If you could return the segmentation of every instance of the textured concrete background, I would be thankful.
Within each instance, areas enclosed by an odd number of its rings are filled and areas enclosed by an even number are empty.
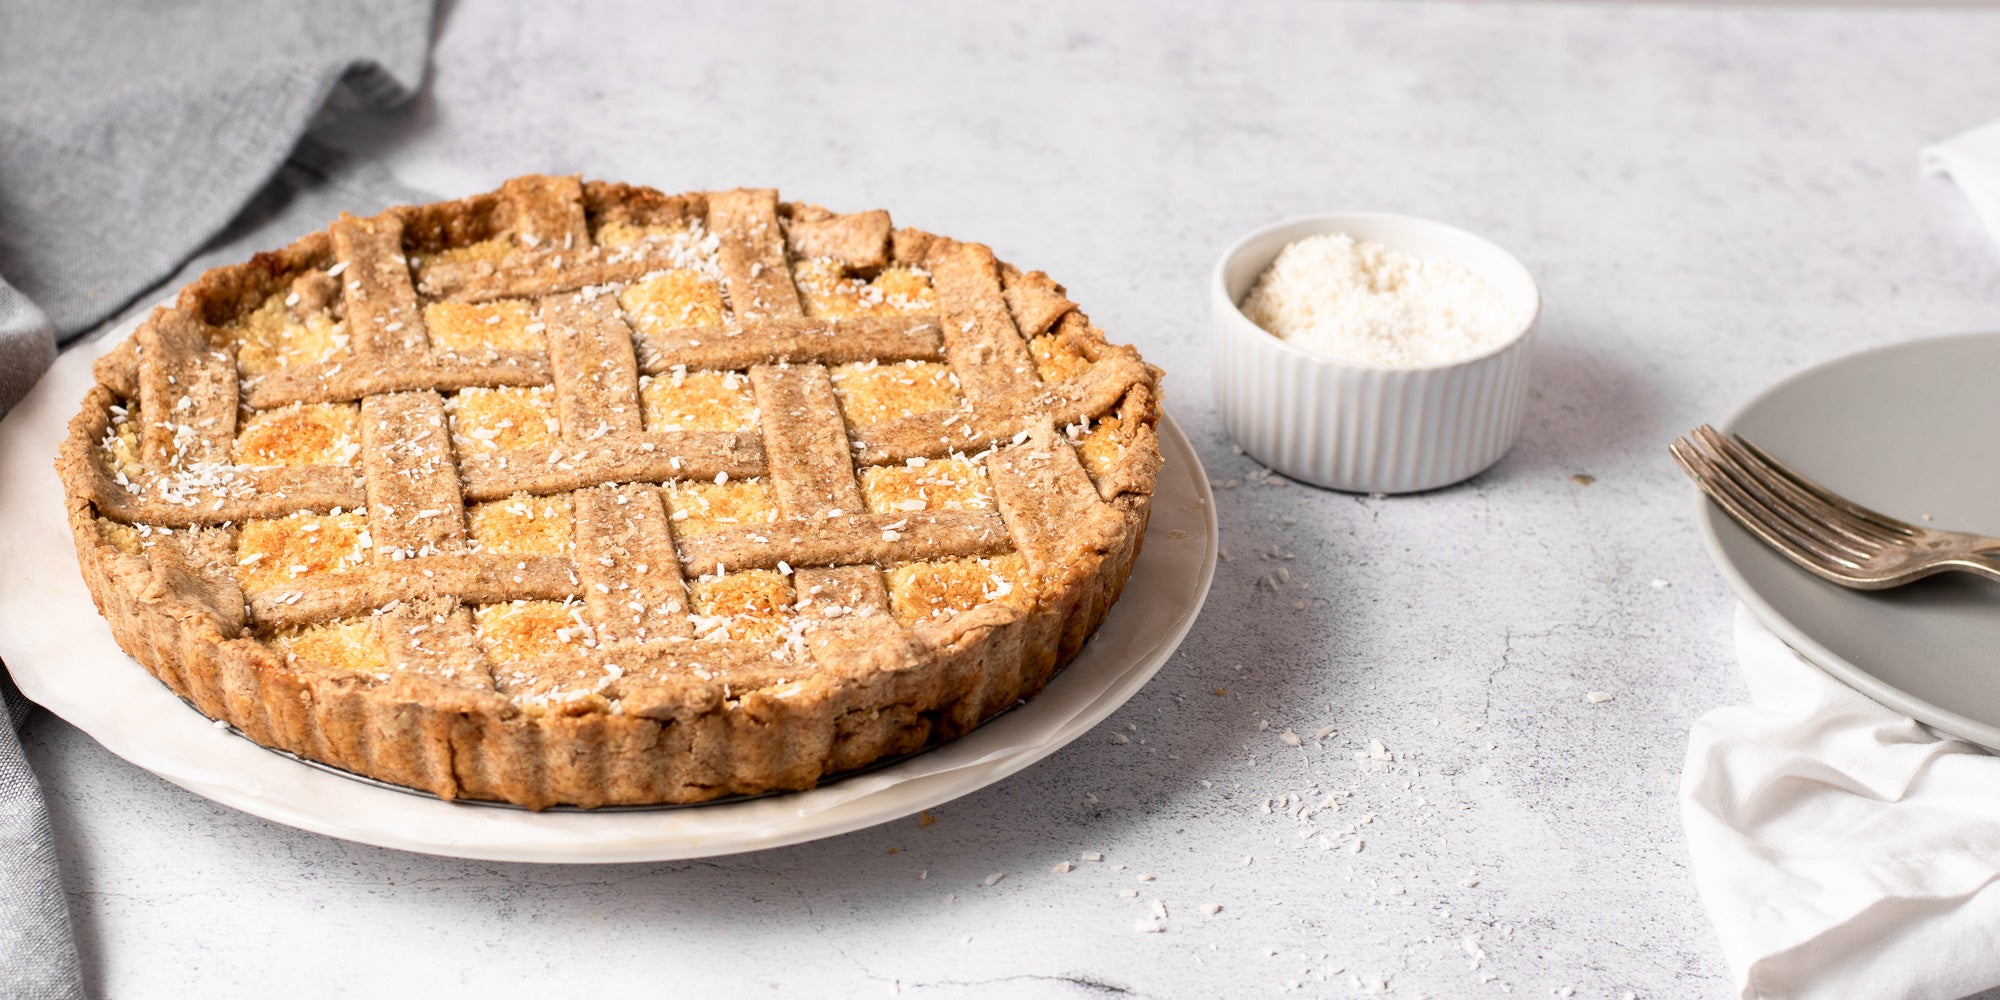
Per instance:
[[[934,813],[812,845],[698,863],[579,868],[458,862],[352,845],[242,817],[152,778],[46,717],[27,736],[53,802],[91,979],[107,995],[547,992],[546,978],[700,995],[772,985],[822,995],[1354,995],[1381,986],[1392,996],[1722,997],[1730,987],[1686,874],[1674,795],[1688,721],[1739,696],[1728,641],[1730,599],[1693,536],[1691,492],[1664,454],[1667,440],[1801,367],[1875,344],[2000,325],[2000,256],[1949,183],[1918,175],[1916,148],[2000,113],[2000,16],[1991,12],[1369,4],[840,6],[837,11],[746,4],[704,12],[526,3],[465,5],[445,20],[430,92],[404,117],[335,137],[418,186],[458,195],[523,171],[572,171],[678,189],[766,183],[843,210],[888,205],[900,221],[991,243],[1006,259],[1055,274],[1103,327],[1167,368],[1170,404],[1216,480],[1226,553],[1203,619],[1161,676],[1101,730],[1033,769]],[[1532,404],[1519,445],[1470,484],[1428,495],[1380,500],[1321,492],[1266,475],[1217,429],[1206,381],[1203,282],[1217,252],[1240,232],[1283,215],[1335,208],[1391,209],[1453,221],[1514,249],[1542,281],[1546,302]],[[1341,808],[1301,820],[1268,800],[1334,794]],[[1168,912],[1164,934],[1135,933],[1157,898]]]

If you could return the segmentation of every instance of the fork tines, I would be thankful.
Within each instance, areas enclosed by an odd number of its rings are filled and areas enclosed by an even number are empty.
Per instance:
[[[1705,493],[1748,530],[1804,568],[1836,582],[1852,585],[1867,578],[1862,565],[1889,547],[1906,545],[1921,532],[1912,526],[1842,498],[1781,463],[1739,435],[1725,435],[1704,424],[1669,446],[1674,458]]]

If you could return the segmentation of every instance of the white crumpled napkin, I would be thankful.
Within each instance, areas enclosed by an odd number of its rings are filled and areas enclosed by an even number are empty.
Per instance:
[[[1979,216],[1996,240],[2000,240],[2000,121],[1995,121],[1924,148],[1919,156],[1927,174],[1948,174],[1958,183],[1972,203]]]
[[[1745,1000],[1955,998],[1999,983],[2000,875],[2000,759],[1957,739],[1946,738],[1858,693],[1813,666],[1739,607],[1735,642],[1752,704],[1717,709],[1698,719],[1692,730],[1680,795],[1694,881]]]
[[[1735,642],[1752,704],[1712,710],[1693,726],[1682,782],[1682,813],[1694,880],[1744,1000],[1954,998],[2000,983],[2000,758],[1962,741],[1946,738],[1854,691],[1811,664],[1738,607]],[[2000,121],[1925,148],[1920,156],[1926,173],[1950,175],[1963,189],[1988,229],[2000,241]]]

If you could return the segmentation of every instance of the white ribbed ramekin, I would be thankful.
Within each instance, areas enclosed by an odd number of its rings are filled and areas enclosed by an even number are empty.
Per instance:
[[[1253,231],[1227,250],[1217,264],[1211,284],[1216,402],[1225,428],[1247,452],[1272,469],[1307,483],[1351,492],[1400,493],[1433,489],[1465,480],[1492,465],[1508,450],[1518,433],[1527,396],[1530,344],[1540,305],[1538,288],[1526,268],[1513,256],[1487,240],[1443,223],[1388,213],[1334,213],[1293,218]],[[1472,358],[1427,366],[1386,366],[1335,360],[1300,349],[1259,328],[1237,307],[1255,281],[1287,243],[1311,236],[1338,232],[1414,255],[1452,260],[1490,283],[1519,320],[1519,329],[1502,345]]]

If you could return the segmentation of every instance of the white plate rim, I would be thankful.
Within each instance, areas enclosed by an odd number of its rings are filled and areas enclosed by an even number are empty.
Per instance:
[[[1697,525],[1707,553],[1728,586],[1757,620],[1812,664],[1870,698],[1943,732],[2000,752],[2000,728],[1977,721],[1901,690],[1833,651],[1804,631],[1764,598],[1741,572],[1723,547],[1717,529],[1729,516],[1697,488],[1694,492]],[[1773,396],[1833,365],[1851,363],[1872,355],[1947,341],[2000,338],[2000,332],[1976,332],[1921,338],[1866,349],[1819,362],[1771,384],[1735,410],[1719,429],[1731,433],[1744,416]]]

